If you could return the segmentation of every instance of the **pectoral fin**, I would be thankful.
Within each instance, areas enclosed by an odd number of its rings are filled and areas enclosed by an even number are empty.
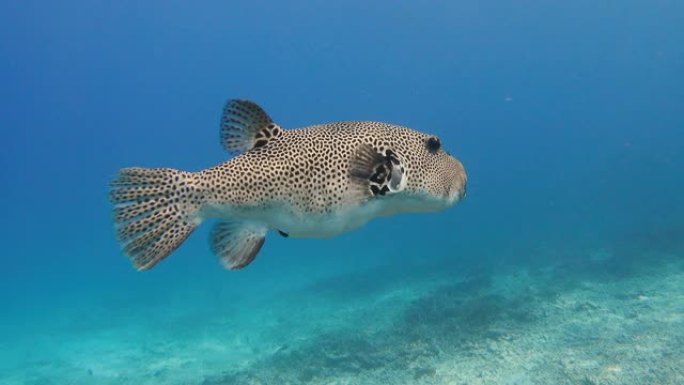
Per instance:
[[[361,144],[350,162],[350,175],[361,195],[369,198],[397,193],[405,189],[407,181],[403,164],[397,154],[392,149],[387,149],[384,154],[377,151],[369,144]]]

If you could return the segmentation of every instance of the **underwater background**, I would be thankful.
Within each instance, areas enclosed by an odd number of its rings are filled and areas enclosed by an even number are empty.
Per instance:
[[[0,272],[0,384],[213,384],[684,384],[684,2],[674,0],[536,1],[213,1],[194,3],[178,1],[28,1],[0,1],[0,125],[3,141],[0,154],[2,261]],[[378,219],[358,230],[331,239],[291,239],[271,233],[257,259],[243,271],[225,271],[208,249],[208,224],[198,229],[180,249],[149,272],[136,272],[116,243],[107,188],[119,168],[133,166],[201,170],[229,159],[217,141],[221,109],[228,98],[249,98],[259,103],[285,129],[341,120],[378,120],[404,125],[441,136],[444,147],[463,162],[468,172],[468,198],[441,213],[403,215]]]

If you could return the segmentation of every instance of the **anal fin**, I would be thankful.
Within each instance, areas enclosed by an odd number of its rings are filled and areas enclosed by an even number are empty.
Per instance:
[[[264,244],[267,231],[265,226],[253,223],[235,220],[225,220],[214,225],[210,237],[212,251],[219,257],[222,264],[226,268],[234,270],[243,268],[252,262]]]

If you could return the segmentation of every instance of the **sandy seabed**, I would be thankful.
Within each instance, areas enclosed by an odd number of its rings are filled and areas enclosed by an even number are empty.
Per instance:
[[[97,309],[41,314],[52,325],[48,333],[12,334],[0,355],[0,384],[53,385],[82,384],[129,385],[354,384],[515,385],[684,384],[684,257],[675,253],[650,254],[643,250],[627,258],[612,250],[587,250],[575,262],[511,268],[494,272],[464,272],[454,277],[455,267],[436,265],[417,267],[384,267],[325,280],[247,304],[218,309],[210,304],[183,308],[129,304],[125,314],[117,315],[108,310],[106,301]]]

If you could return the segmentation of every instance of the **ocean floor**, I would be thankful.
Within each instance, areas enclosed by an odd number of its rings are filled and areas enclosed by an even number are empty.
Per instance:
[[[245,384],[401,384],[498,385],[551,384],[595,385],[604,384],[684,384],[684,255],[669,251],[592,249],[579,252],[564,262],[475,271],[444,262],[418,266],[379,266],[367,271],[337,276],[257,299],[235,303],[226,296],[215,296],[203,302],[178,300],[178,304],[122,302],[109,298],[96,298],[79,306],[45,310],[34,330],[41,332],[5,335],[0,355],[0,383],[33,385],[104,384],[238,385]],[[21,328],[8,322],[8,330]]]

